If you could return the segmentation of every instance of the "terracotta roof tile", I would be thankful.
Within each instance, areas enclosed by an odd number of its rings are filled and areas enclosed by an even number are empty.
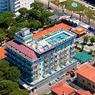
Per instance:
[[[58,24],[45,30],[39,32],[33,35],[33,38],[38,39],[45,35],[47,35],[52,32],[56,32],[55,31],[62,28],[68,30],[72,28],[72,27],[66,24],[62,23]]]
[[[11,41],[7,42],[7,44],[8,44],[22,53],[30,58],[34,61],[35,61],[37,57],[34,51],[26,46],[25,46],[21,44],[22,45],[15,43],[17,42]]]
[[[2,47],[0,47],[0,60],[4,59],[5,58],[5,54],[6,52],[4,48]]]
[[[78,91],[74,94],[77,95],[92,95],[89,91],[80,89],[81,90],[76,90]]]
[[[52,92],[56,93],[58,95],[63,95],[64,92],[66,94],[64,95],[68,95],[74,92],[76,90],[67,84],[63,82],[62,82],[60,83],[54,87],[52,88]]]
[[[95,67],[92,66],[88,64],[84,64],[77,70],[76,71],[77,73],[87,79],[95,83]]]

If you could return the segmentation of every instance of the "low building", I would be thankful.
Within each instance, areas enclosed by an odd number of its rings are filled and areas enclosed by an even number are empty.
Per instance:
[[[88,64],[84,64],[76,71],[77,73],[77,78],[76,79],[77,81],[83,88],[95,93],[95,67],[92,66]]]
[[[84,90],[80,89],[76,91],[75,95],[94,95],[92,93],[86,90]]]
[[[85,29],[81,27],[78,27],[72,31],[77,34],[78,37],[84,35],[86,33],[86,29]]]
[[[52,88],[51,91],[52,94],[55,95],[74,95],[75,93],[75,89],[70,86],[64,82],[62,82]]]
[[[77,89],[70,86],[70,85],[64,82],[62,82],[58,84],[51,89],[51,91],[52,95],[95,95],[93,94],[89,91],[87,90],[81,89],[75,90]]]

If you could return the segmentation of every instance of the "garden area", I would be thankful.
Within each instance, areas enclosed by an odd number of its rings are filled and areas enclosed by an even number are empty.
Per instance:
[[[71,13],[71,18],[73,15],[73,13],[75,13],[79,15],[79,19],[80,21],[85,17],[87,20],[89,25],[91,21],[91,19],[95,20],[95,11],[93,10],[89,7],[88,7],[81,3],[76,0],[66,0],[61,2],[58,0],[54,0],[50,2],[54,3],[56,5],[61,7],[62,9],[62,14],[63,14],[68,11],[72,12]]]
[[[86,35],[83,37],[83,41],[81,42],[76,41],[75,44],[75,46],[77,50],[77,52],[83,51],[87,52],[93,56],[95,56],[95,35],[91,36]]]

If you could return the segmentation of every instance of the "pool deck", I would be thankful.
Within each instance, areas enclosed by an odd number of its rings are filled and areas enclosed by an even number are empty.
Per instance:
[[[36,52],[42,54],[40,53],[44,53],[44,52],[49,50],[53,48],[63,42],[64,42],[69,39],[75,36],[74,34],[70,33],[70,32],[65,30],[62,28],[60,29],[59,29],[56,31],[47,35],[48,36],[45,36],[39,39],[33,40],[35,41],[31,43],[33,44],[30,44],[29,48],[30,47]]]

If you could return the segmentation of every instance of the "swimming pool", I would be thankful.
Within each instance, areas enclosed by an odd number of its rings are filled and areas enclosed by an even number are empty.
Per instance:
[[[63,32],[60,33],[46,40],[49,44],[54,45],[68,38],[69,37],[71,36]]]

